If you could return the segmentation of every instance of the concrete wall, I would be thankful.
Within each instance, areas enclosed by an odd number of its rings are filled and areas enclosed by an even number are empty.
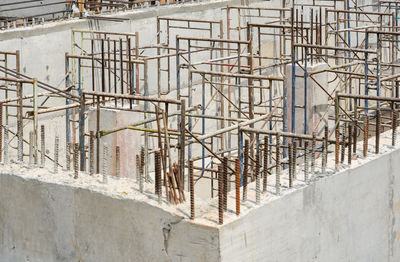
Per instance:
[[[221,261],[253,261],[322,261],[326,262],[349,261],[400,261],[400,197],[400,180],[399,176],[400,164],[400,150],[397,149],[361,166],[345,170],[335,175],[323,178],[306,187],[299,189],[260,208],[253,210],[241,219],[226,225],[220,230]]]
[[[288,191],[284,190],[279,198],[274,197],[262,204],[242,213],[238,218],[232,213],[226,214],[227,221],[221,228],[215,221],[205,222],[204,205],[197,203],[198,220],[193,223],[188,220],[187,206],[168,207],[164,204],[160,209],[149,193],[139,197],[125,197],[106,189],[100,190],[94,185],[84,188],[84,183],[77,179],[69,185],[45,182],[42,178],[32,179],[32,175],[11,175],[7,173],[0,174],[0,262],[19,261],[159,261],[320,261],[326,262],[349,261],[384,261],[395,262],[400,260],[400,180],[397,173],[400,168],[400,149],[396,149],[339,173],[321,178],[307,186]],[[216,207],[212,206],[207,212],[216,212]]]
[[[179,216],[171,214],[150,204],[139,201],[112,197],[86,189],[49,183],[43,183],[36,180],[1,173],[0,178],[0,262],[19,261],[40,262],[79,261],[83,262],[142,261],[218,261],[218,233],[217,229],[191,223]]]

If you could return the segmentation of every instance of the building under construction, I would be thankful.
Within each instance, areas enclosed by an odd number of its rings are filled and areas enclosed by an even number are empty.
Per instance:
[[[385,261],[400,262],[400,143],[397,138],[400,106],[400,2],[396,0],[87,0],[70,1],[46,0],[14,1],[4,0],[0,7],[0,262],[28,261],[33,262],[62,261],[86,262],[131,261]]]

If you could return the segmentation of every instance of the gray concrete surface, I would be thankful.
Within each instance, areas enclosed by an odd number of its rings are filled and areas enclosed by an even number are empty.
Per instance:
[[[187,212],[178,207],[178,212],[169,212],[143,199],[124,199],[114,195],[76,186],[45,182],[23,176],[0,173],[0,262],[19,261],[97,261],[281,261],[361,261],[385,261],[394,262],[400,260],[400,195],[399,191],[400,149],[396,149],[336,174],[321,178],[304,187],[300,187],[243,214],[238,218],[230,219],[222,227],[212,223],[189,222]]]
[[[27,261],[34,262],[64,261],[99,262],[122,261],[218,261],[218,232],[216,228],[210,228],[191,223],[181,217],[170,214],[158,208],[140,201],[119,199],[111,197],[85,189],[48,183],[42,183],[35,180],[27,180],[22,177],[5,174],[0,174],[0,262],[7,262]]]
[[[257,208],[241,219],[226,225],[222,228],[219,235],[221,257],[221,261],[240,261],[244,258],[248,261],[319,261],[328,262],[347,261],[355,262],[400,261],[400,234],[399,227],[400,203],[400,180],[398,176],[400,168],[400,149],[390,153],[385,154],[358,167],[345,170],[335,175],[323,178],[308,186],[295,191],[261,208]]]

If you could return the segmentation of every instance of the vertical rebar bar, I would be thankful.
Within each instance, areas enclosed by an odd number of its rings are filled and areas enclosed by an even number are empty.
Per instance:
[[[190,182],[189,180],[190,188],[190,195],[191,219],[193,220],[195,217],[195,207],[194,190],[194,175],[193,164],[193,160],[190,160],[189,163],[189,176]],[[160,182],[161,180],[161,169],[160,171]]]
[[[74,144],[73,157],[74,173],[74,179],[78,179],[79,164],[78,160],[79,154],[79,144],[77,143]]]
[[[17,152],[18,158],[18,162],[22,163],[23,161],[23,145],[22,128],[22,121],[18,121],[17,119],[17,148],[18,154]]]
[[[377,154],[379,153],[380,137],[381,121],[381,110],[378,109],[376,113],[376,137],[375,142],[376,140],[375,147],[375,153]]]
[[[341,150],[340,163],[342,164],[344,163],[345,155],[346,138],[345,132],[346,128],[346,124],[344,125],[343,125],[341,134],[342,138],[341,145]]]
[[[102,161],[103,163],[102,174],[103,178],[103,182],[105,185],[108,181],[107,177],[108,167],[108,160],[107,162],[108,154],[108,147],[107,143],[104,143],[103,146],[103,157]]]
[[[348,138],[349,136],[348,143],[348,165],[351,165],[352,157],[352,130],[353,132],[352,124],[349,124],[348,129]]]
[[[322,149],[323,149],[322,156],[322,166],[321,170],[322,174],[325,174],[326,172],[327,161],[328,145],[328,138],[329,134],[328,125],[325,125],[324,130],[323,146]]]
[[[335,131],[335,169],[337,172],[339,165],[339,157],[340,141],[340,133],[339,128],[336,128]]]
[[[136,183],[139,183],[140,171],[140,156],[138,153],[136,156]]]
[[[160,151],[156,151],[155,154],[155,179],[156,191],[155,189],[158,199],[158,203],[161,204],[162,196],[162,185],[161,180],[162,182],[161,173],[161,155]],[[190,193],[192,194],[192,192]],[[192,197],[192,195],[190,196]]]
[[[247,139],[245,140],[244,155],[244,159],[243,176],[243,201],[247,201],[247,190],[248,174],[248,170],[249,152],[249,140]]]
[[[395,146],[397,137],[397,127],[398,115],[398,111],[393,111],[392,120],[392,146]]]
[[[4,153],[3,162],[4,164],[8,164],[9,162],[9,152],[8,148],[9,138],[8,126],[6,124],[4,127],[4,139],[3,143],[4,143],[3,147]]]
[[[368,133],[369,125],[369,119],[367,114],[364,120],[364,126],[363,149],[363,157],[365,158],[367,157],[368,147],[368,139],[369,131]]]
[[[227,203],[228,185],[228,159],[229,158],[225,157],[223,159],[223,201],[224,201],[223,205],[225,212],[227,209]]]
[[[268,173],[268,162],[269,150],[269,146],[268,135],[264,136],[264,151],[263,158],[264,156],[263,171],[263,191],[264,193],[267,192]]]
[[[218,165],[218,204],[219,224],[222,225],[223,223],[223,185],[223,176],[222,165]]]
[[[260,195],[261,191],[260,184],[260,155],[258,150],[257,149],[256,160],[255,170],[256,186],[256,204],[259,205],[260,203]]]
[[[3,105],[4,104],[0,103],[0,147],[3,146]],[[0,150],[0,162],[4,161],[3,160],[3,153],[2,151],[4,150]],[[6,112],[8,111],[6,108]],[[6,124],[8,124],[7,122],[6,120]],[[8,119],[8,116],[7,117]]]
[[[54,151],[54,170],[53,170],[55,174],[58,173],[58,169],[59,147],[59,138],[57,134],[55,138]]]
[[[352,132],[353,138],[353,144],[352,146],[353,154],[354,156],[357,152],[357,121],[354,121],[353,124],[353,134]]]
[[[41,125],[41,167],[44,167],[45,165],[45,153],[46,155],[45,149],[46,151],[45,146],[45,129],[44,125]]]
[[[276,182],[275,180],[276,195],[280,195],[280,185],[281,187],[280,180],[280,164],[281,166],[280,159],[280,133],[278,132],[276,136]]]
[[[89,151],[89,174],[92,176],[94,173],[94,160],[95,156],[94,151],[94,139],[95,139],[94,135],[94,131],[90,131]]]
[[[70,171],[71,159],[71,144],[72,143],[68,142],[66,144],[66,170],[69,171]]]
[[[140,164],[139,181],[139,189],[141,193],[143,193],[143,189],[144,185],[143,186],[144,180],[144,170],[145,154],[145,150],[143,146],[141,147],[140,156]]]
[[[235,181],[236,205],[236,214],[237,216],[240,215],[240,162],[239,158],[236,158],[235,161]]]
[[[309,163],[307,162],[309,162],[308,157],[308,152],[309,142],[307,141],[305,141],[304,146],[305,147],[304,152],[304,180],[307,184],[308,180],[308,167]]]
[[[120,179],[120,147],[118,146],[116,146],[116,156],[115,154],[116,158],[116,178],[119,179]]]
[[[312,133],[312,141],[311,158],[311,173],[314,177],[315,173],[315,163],[316,147],[316,133],[314,130]]]
[[[297,178],[297,173],[296,175],[297,171],[297,142],[295,139],[293,142],[293,161],[292,159],[293,164],[292,171],[293,176],[293,180],[294,182]]]

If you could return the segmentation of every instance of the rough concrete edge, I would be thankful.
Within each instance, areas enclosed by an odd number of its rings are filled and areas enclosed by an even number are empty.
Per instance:
[[[266,203],[262,204],[258,207],[249,209],[246,213],[241,213],[238,218],[227,222],[222,225],[215,226],[220,230],[220,234],[222,231],[229,230],[228,226],[232,226],[237,223],[245,216],[255,211],[263,206],[267,206],[276,201],[278,201],[289,196],[289,195],[294,194],[300,193],[307,188],[311,186],[314,186],[321,181],[329,179],[334,176],[344,175],[348,172],[351,172],[355,169],[374,162],[383,157],[389,157],[390,169],[391,171],[392,169],[393,154],[399,152],[400,152],[400,148],[394,148],[388,145],[389,150],[384,152],[377,155],[372,155],[367,157],[367,159],[361,158],[363,161],[356,166],[355,165],[351,166],[345,165],[339,169],[339,171],[332,173],[328,173],[328,175],[320,176],[312,179],[309,184],[303,184],[284,191],[278,198],[271,199]],[[390,204],[393,211],[393,203],[388,203],[390,208]],[[393,183],[391,183],[388,187],[392,189]],[[389,182],[393,182],[392,178],[389,178]]]
[[[176,4],[161,6],[151,7],[119,12],[112,14],[102,14],[103,17],[126,18],[131,21],[149,18],[154,18],[158,16],[162,16],[171,15],[188,12],[198,12],[210,9],[221,8],[230,5],[240,4],[241,0],[208,0],[203,2]],[[9,29],[4,31],[0,31],[1,41],[40,35],[73,29],[81,28],[87,25],[88,19],[74,19],[69,19],[51,22],[47,22],[44,24],[21,28],[13,29]],[[259,2],[266,2],[271,0],[252,0],[251,4]],[[102,23],[116,23],[114,22],[98,20]]]
[[[47,181],[42,180],[32,177],[27,177],[21,173],[11,174],[7,171],[0,171],[0,176],[7,176],[19,179],[22,181],[28,181],[34,183],[41,183],[68,188],[74,190],[85,190],[91,192],[89,193],[97,194],[117,200],[126,201],[132,201],[136,203],[140,203],[147,204],[149,207],[158,209],[175,218],[180,221],[185,221],[196,226],[202,227],[211,230],[218,230],[221,225],[208,225],[200,223],[193,221],[189,218],[176,212],[173,212],[161,206],[156,205],[148,201],[144,201],[140,199],[128,198],[123,198],[113,194],[107,194],[100,190],[96,190],[85,187],[74,185],[65,184]]]

